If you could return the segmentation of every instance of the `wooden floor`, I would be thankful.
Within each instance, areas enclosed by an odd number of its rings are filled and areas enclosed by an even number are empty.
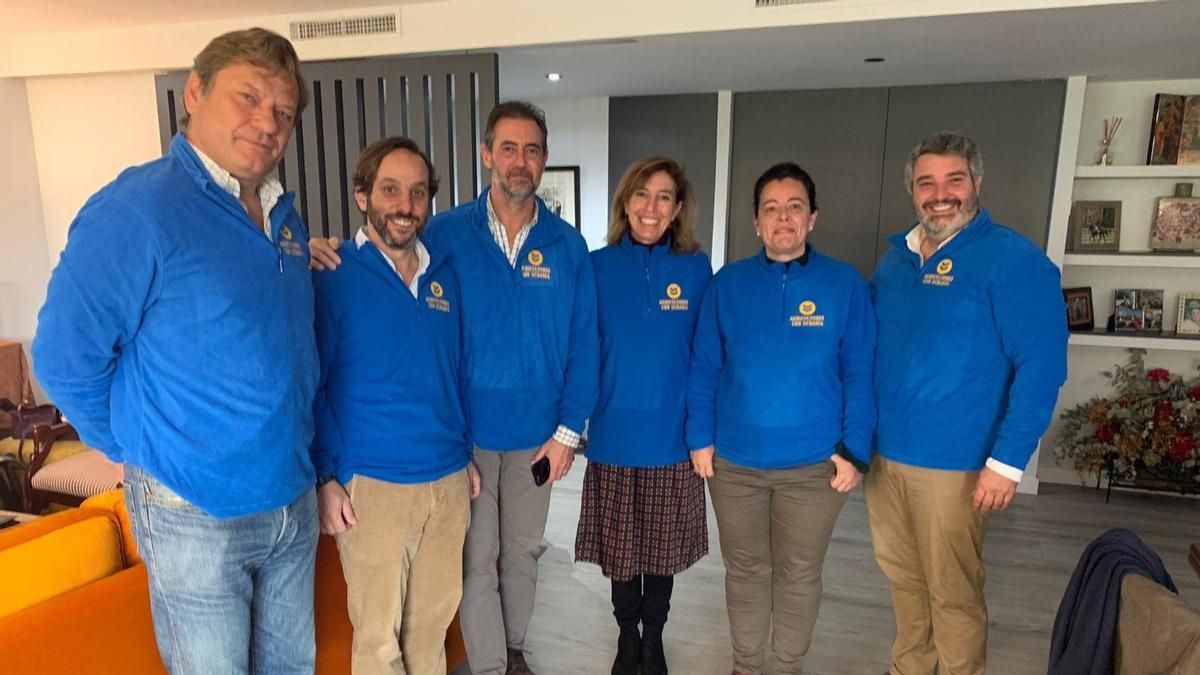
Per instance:
[[[1027,675],[1045,673],[1051,631],[1058,603],[1082,551],[1091,540],[1113,526],[1135,531],[1162,557],[1186,602],[1200,609],[1200,581],[1186,562],[1188,544],[1200,541],[1200,500],[1114,491],[1112,503],[1105,505],[1103,493],[1080,487],[1043,485],[1039,496],[1019,495],[1008,511],[992,519],[985,549],[990,625],[988,675]],[[540,675],[608,674],[614,654],[617,629],[611,614],[608,582],[593,564],[573,565],[573,549],[584,465],[579,460],[569,476],[554,488],[540,571],[537,602],[526,646],[530,667]],[[805,672],[822,675],[877,675],[886,672],[894,625],[887,582],[873,559],[862,490],[856,488],[838,521],[824,570],[824,598]],[[675,675],[727,675],[731,664],[717,528],[709,505],[710,554],[691,569],[677,577],[665,642],[669,669]],[[453,675],[467,675],[465,666]]]

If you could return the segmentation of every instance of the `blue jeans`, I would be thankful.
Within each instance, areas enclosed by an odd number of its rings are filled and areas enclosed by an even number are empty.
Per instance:
[[[125,494],[132,526],[149,578],[153,621],[159,652],[168,671],[174,675],[286,675],[312,675],[315,667],[313,592],[318,521],[315,490],[310,490],[287,507],[227,520],[217,520],[186,501],[138,467],[127,465]]]

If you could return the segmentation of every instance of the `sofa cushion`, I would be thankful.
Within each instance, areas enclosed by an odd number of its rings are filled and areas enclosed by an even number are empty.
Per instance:
[[[124,568],[119,526],[115,515],[96,513],[90,517],[71,523],[19,544],[0,550],[0,579],[20,580],[20,583],[5,583],[5,592],[0,595],[0,616],[4,616],[115,573]]]
[[[124,559],[127,566],[132,566],[141,562],[140,556],[134,536],[124,496],[124,489],[119,488],[101,493],[87,499],[81,504],[81,509],[94,508],[112,512],[116,514],[121,529]]]

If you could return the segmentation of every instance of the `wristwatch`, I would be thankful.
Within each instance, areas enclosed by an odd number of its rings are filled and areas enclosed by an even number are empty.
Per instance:
[[[319,489],[327,483],[335,480],[337,475],[331,474],[326,474],[324,475],[318,476],[316,483],[316,488]]]

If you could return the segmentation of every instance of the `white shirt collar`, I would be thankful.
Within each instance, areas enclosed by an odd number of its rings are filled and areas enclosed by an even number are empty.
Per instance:
[[[232,174],[224,169],[189,141],[191,147],[206,168],[216,184],[236,199],[240,200],[241,184]],[[258,194],[262,207],[265,222],[261,224],[267,236],[271,237],[269,224],[271,211],[285,191],[276,177],[268,177],[259,185]]]
[[[418,259],[418,268],[411,284],[407,284],[408,289],[414,297],[418,296],[419,283],[420,279],[428,270],[430,263],[430,256],[422,241],[418,238],[415,243],[415,249]],[[360,227],[355,236],[356,247],[360,249],[367,243],[372,243],[367,235],[364,227]],[[391,258],[376,249],[387,264],[403,282],[403,279]]]
[[[917,254],[922,265],[927,261],[921,252],[921,245],[925,236],[923,228],[918,222],[906,236],[905,240],[909,250]],[[961,229],[939,243],[936,250],[940,250],[961,233],[963,230]]]

